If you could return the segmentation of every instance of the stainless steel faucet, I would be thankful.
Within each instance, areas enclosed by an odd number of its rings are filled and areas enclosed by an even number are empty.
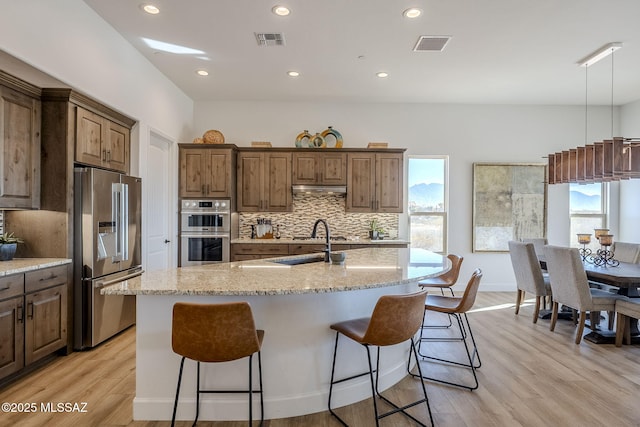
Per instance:
[[[330,262],[330,253],[331,249],[330,236],[330,230],[327,221],[323,219],[318,219],[315,223],[312,231],[311,238],[316,238],[318,224],[321,223],[324,225],[325,230],[326,246],[324,251],[324,262]]]

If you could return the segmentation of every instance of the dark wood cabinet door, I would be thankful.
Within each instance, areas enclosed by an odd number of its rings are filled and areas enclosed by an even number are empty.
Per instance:
[[[375,209],[377,212],[390,213],[401,213],[403,210],[403,158],[402,154],[389,153],[389,154],[378,153],[376,156],[376,194]]]
[[[27,365],[42,358],[67,345],[67,283],[26,295],[25,353],[25,361]]]
[[[257,152],[240,152],[238,156],[237,191],[237,211],[254,212],[261,211],[264,203],[263,198],[263,162],[264,154]]]
[[[75,157],[78,162],[96,166],[101,166],[106,159],[106,149],[103,145],[103,139],[106,132],[104,128],[105,123],[102,117],[94,113],[79,107],[76,107],[76,138]]]
[[[105,127],[107,132],[106,160],[108,168],[124,173],[128,173],[130,160],[130,131],[125,127],[105,119],[106,123]]]
[[[270,212],[283,212],[292,210],[292,193],[291,186],[292,178],[291,167],[292,157],[291,153],[266,153],[264,159],[264,169],[266,186],[264,196],[264,207],[262,210]]]
[[[325,185],[346,185],[347,181],[347,156],[343,153],[321,153],[318,159],[320,178],[320,182]]]
[[[206,189],[208,197],[227,198],[231,198],[232,184],[234,178],[232,175],[232,150],[210,149],[207,152],[207,159],[206,164],[207,178]]]
[[[318,160],[319,154],[314,152],[302,153],[295,152],[297,153],[293,153],[293,174],[292,183],[296,185],[312,185],[317,183],[319,179],[318,164]]]
[[[179,181],[179,197],[199,197],[205,195],[206,183],[205,179],[206,173],[206,151],[198,149],[181,149],[179,153],[179,164],[180,172]]]
[[[0,86],[0,123],[2,150],[3,155],[0,165],[1,182],[0,189],[0,208],[24,208],[31,209],[40,207],[40,139],[41,103],[36,99],[4,86]]]
[[[24,367],[24,296],[17,297],[0,302],[0,379],[19,370]]]
[[[375,182],[375,153],[349,153],[348,158],[348,165],[349,171],[347,179],[347,195],[345,208],[347,212],[374,212]]]

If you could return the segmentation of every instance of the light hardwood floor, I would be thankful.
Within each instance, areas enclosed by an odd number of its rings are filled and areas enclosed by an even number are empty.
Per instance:
[[[640,346],[596,345],[586,341],[576,346],[573,341],[574,325],[569,321],[559,321],[554,333],[548,331],[549,321],[540,320],[534,325],[531,321],[532,305],[524,306],[518,316],[514,316],[515,293],[480,293],[470,318],[480,349],[483,364],[478,373],[480,388],[473,392],[428,382],[427,387],[436,424],[443,427],[526,426],[640,426]],[[135,330],[131,329],[96,349],[59,358],[25,378],[0,390],[0,402],[28,403],[67,402],[87,402],[86,413],[0,413],[0,426],[121,426],[138,427],[169,426],[168,422],[132,421],[132,401],[135,389]],[[319,426],[340,426],[325,412],[303,417],[267,421],[267,427]],[[339,410],[353,427],[371,426],[372,403],[368,400]],[[407,378],[385,393],[394,400],[412,399],[420,390],[417,379]],[[423,362],[423,367],[432,375],[463,376],[467,371]],[[400,414],[382,420],[381,426],[395,427],[412,425]],[[239,427],[247,424],[238,422],[201,422],[199,426],[224,427]],[[440,353],[447,352],[457,344],[433,344],[427,349]],[[423,406],[413,412],[419,417],[428,421]],[[179,422],[179,426],[189,426],[192,422]]]

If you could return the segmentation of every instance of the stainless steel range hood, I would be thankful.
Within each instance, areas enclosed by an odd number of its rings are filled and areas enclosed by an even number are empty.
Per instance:
[[[299,193],[322,194],[329,194],[342,195],[346,194],[346,186],[315,185],[292,185],[292,191],[294,194]]]

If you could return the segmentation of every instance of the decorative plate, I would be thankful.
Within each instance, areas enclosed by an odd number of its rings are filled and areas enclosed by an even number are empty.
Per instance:
[[[204,133],[203,138],[205,144],[224,144],[224,137],[222,133],[220,131],[216,130],[209,130]]]

